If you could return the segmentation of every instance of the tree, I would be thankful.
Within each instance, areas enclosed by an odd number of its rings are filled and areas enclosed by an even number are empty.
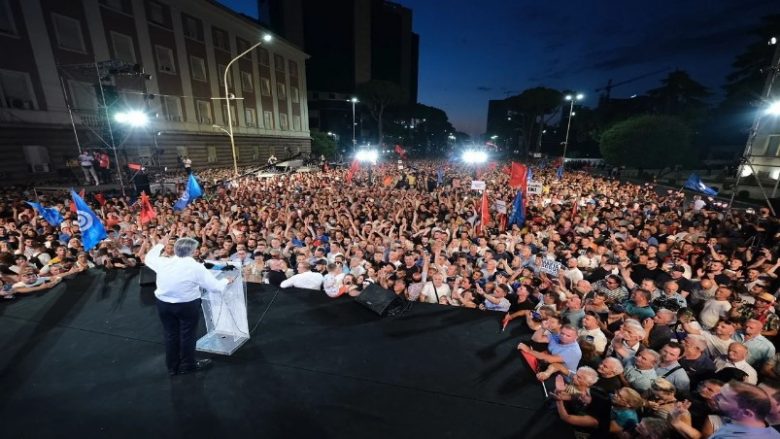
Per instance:
[[[333,138],[325,133],[319,132],[311,132],[312,145],[311,146],[312,156],[316,157],[323,154],[326,157],[332,157],[337,150],[337,146]]]
[[[389,81],[373,80],[358,85],[357,90],[357,94],[362,102],[366,105],[370,113],[377,123],[378,137],[378,144],[383,145],[383,119],[385,111],[387,107],[403,103],[403,92],[399,85]]]
[[[662,168],[672,165],[689,165],[694,162],[696,158],[691,146],[691,131],[683,121],[677,117],[660,115],[645,115],[632,118],[616,124],[602,134],[600,145],[601,153],[605,160],[611,164],[650,169]]]
[[[536,88],[526,89],[518,95],[508,98],[511,107],[515,112],[514,119],[515,117],[522,133],[522,143],[526,148],[530,146],[543,128],[545,122],[544,116],[552,113],[559,109],[561,105],[563,96],[560,91],[544,87],[534,87]]]
[[[692,79],[688,73],[679,69],[670,73],[662,82],[662,86],[648,91],[647,95],[651,97],[657,112],[681,117],[690,122],[699,121],[704,115],[707,105],[705,100],[710,94],[705,86]]]

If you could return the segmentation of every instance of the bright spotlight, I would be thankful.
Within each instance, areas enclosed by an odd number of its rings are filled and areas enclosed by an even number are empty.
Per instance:
[[[778,101],[773,103],[766,109],[766,113],[773,116],[780,116],[780,101]]]
[[[573,96],[571,95],[566,95],[565,98],[566,101],[571,101],[573,98]]]
[[[148,122],[148,116],[144,112],[140,111],[130,111],[128,112],[120,112],[115,115],[115,120],[120,123],[129,125],[135,127],[140,127],[146,125]]]
[[[476,164],[482,163],[486,162],[488,158],[487,155],[484,151],[467,150],[463,152],[462,158],[465,163]]]
[[[356,160],[363,162],[370,162],[375,163],[378,158],[378,152],[375,150],[359,150],[355,155]]]
[[[264,34],[262,38],[263,41],[265,42],[269,42],[271,41],[273,37],[269,34]]]
[[[585,99],[584,98],[584,94],[580,93],[576,95],[576,99],[579,100]]]
[[[744,178],[745,177],[750,177],[748,176],[752,175],[752,168],[749,166],[743,166],[742,170],[741,171],[740,176]]]

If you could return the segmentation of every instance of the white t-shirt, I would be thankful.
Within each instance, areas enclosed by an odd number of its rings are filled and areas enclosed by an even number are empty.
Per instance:
[[[713,358],[717,358],[722,355],[726,355],[728,351],[728,346],[736,340],[731,338],[724,340],[721,339],[712,333],[708,331],[701,331],[701,335],[707,343],[708,351],[709,355]]]
[[[448,284],[444,283],[439,287],[434,288],[432,281],[430,281],[425,284],[421,293],[425,302],[430,303],[438,303],[437,298],[437,294],[440,299],[443,296],[451,296],[451,291]]]
[[[589,336],[593,337],[593,343],[596,349],[599,354],[603,354],[606,348],[608,340],[603,332],[600,328],[589,330],[583,328],[578,330],[578,337],[585,337]]]
[[[720,301],[713,299],[711,299],[706,301],[700,314],[699,320],[704,328],[709,330],[715,326],[721,318],[727,316],[732,306],[728,301]]]

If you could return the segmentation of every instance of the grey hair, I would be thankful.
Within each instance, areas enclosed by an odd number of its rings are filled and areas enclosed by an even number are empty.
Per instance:
[[[614,369],[615,373],[619,374],[624,372],[624,368],[622,362],[618,359],[614,357],[608,357],[603,360],[603,363],[607,363],[611,364],[613,369]]]
[[[599,377],[597,372],[592,368],[587,366],[583,366],[577,369],[577,373],[582,373],[585,377],[585,381],[587,386],[592,386],[598,381]]]
[[[199,246],[199,242],[192,238],[180,238],[175,242],[174,247],[174,252],[176,256],[181,257],[188,257],[192,256],[194,252]]]

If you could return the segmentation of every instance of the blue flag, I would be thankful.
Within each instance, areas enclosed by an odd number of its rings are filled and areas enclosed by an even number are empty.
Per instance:
[[[182,195],[176,202],[174,205],[174,210],[178,211],[182,210],[188,206],[193,200],[197,198],[203,196],[203,191],[195,178],[194,174],[190,174],[188,180],[187,184],[184,191]]]
[[[64,219],[58,210],[54,208],[47,208],[36,202],[27,201],[26,203],[33,207],[41,216],[46,221],[53,226],[58,226]]]
[[[557,177],[559,180],[563,178],[564,170],[563,165],[560,165],[557,170]]]
[[[81,232],[84,249],[88,251],[95,247],[97,244],[107,236],[105,229],[101,221],[78,194],[71,190],[71,196],[76,208],[78,217],[78,225]]]
[[[525,215],[523,203],[523,196],[522,191],[518,191],[516,196],[513,202],[512,213],[509,219],[508,224],[510,227],[515,224],[522,228],[525,221]]]
[[[692,173],[685,182],[684,187],[691,190],[703,193],[709,196],[717,196],[718,191],[704,184],[696,173]]]
[[[531,167],[527,167],[527,181],[529,182],[533,180],[533,173]]]
[[[435,172],[437,172],[437,183],[438,185],[442,185],[444,182],[444,171],[443,169],[439,169]]]

